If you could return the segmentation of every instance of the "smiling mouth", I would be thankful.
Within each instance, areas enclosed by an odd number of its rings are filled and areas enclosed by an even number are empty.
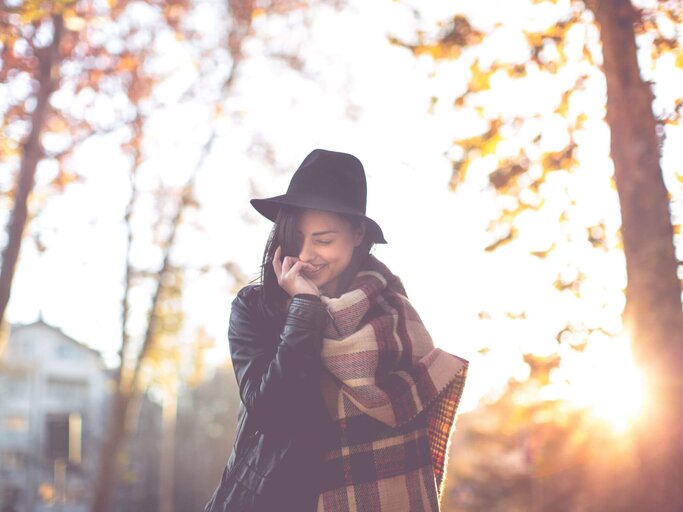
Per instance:
[[[322,269],[327,265],[322,265],[316,268],[317,269],[311,270],[308,269],[304,272],[308,275],[316,275]]]

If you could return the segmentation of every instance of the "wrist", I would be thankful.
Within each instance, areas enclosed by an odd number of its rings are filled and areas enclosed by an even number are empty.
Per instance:
[[[301,293],[297,293],[291,298],[300,298],[306,300],[311,300],[318,301],[320,300],[320,296],[321,295],[308,292],[299,292]]]
[[[285,325],[295,326],[308,328],[313,328],[322,332],[328,318],[328,312],[327,308],[319,297],[310,293],[311,297],[303,297],[299,295],[293,297],[289,305],[288,312],[285,321]]]

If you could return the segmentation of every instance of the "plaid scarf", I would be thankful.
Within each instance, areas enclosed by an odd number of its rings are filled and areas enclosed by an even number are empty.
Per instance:
[[[323,396],[334,425],[335,436],[326,450],[321,474],[322,488],[318,501],[318,512],[364,511],[411,512],[439,510],[450,438],[466,377],[468,361],[435,347],[429,334],[408,299],[400,279],[373,255],[369,255],[346,292],[337,298],[321,297],[331,316],[325,331],[321,352],[324,368],[321,383]]]

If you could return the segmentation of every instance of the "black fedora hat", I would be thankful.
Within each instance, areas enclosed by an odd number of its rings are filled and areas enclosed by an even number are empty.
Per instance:
[[[367,228],[373,243],[387,243],[380,227],[375,221],[366,216],[367,185],[363,166],[359,159],[351,154],[321,149],[314,149],[305,158],[293,175],[286,193],[268,198],[249,200],[253,207],[261,214],[270,220],[275,221],[281,205],[288,205],[362,217],[367,220]]]

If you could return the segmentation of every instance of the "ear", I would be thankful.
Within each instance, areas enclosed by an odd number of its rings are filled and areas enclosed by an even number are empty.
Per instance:
[[[354,234],[354,246],[356,247],[360,245],[365,236],[366,230],[366,220],[363,220],[357,229]]]

